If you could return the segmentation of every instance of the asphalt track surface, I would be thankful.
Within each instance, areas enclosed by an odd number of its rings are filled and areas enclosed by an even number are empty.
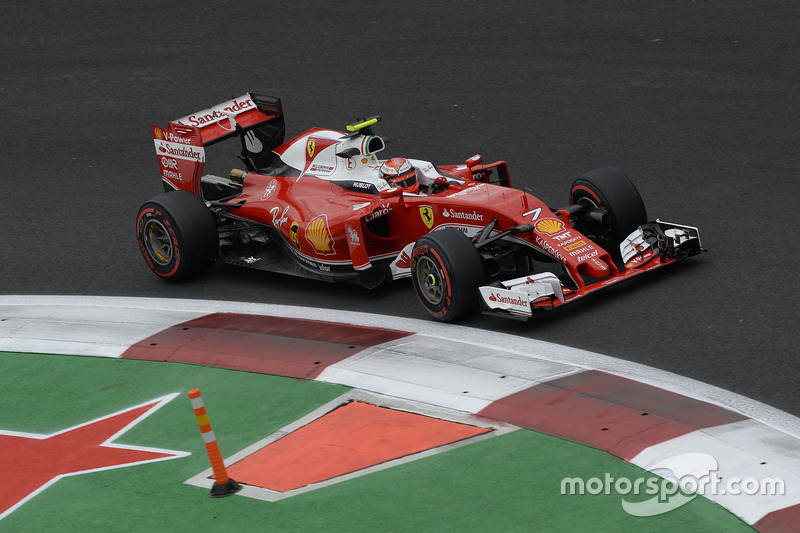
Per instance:
[[[313,126],[340,128],[357,117],[382,114],[379,132],[391,140],[385,155],[406,155],[441,163],[458,163],[479,151],[486,160],[506,159],[517,187],[527,186],[550,204],[566,203],[569,185],[579,174],[599,166],[618,166],[634,179],[652,216],[698,226],[709,253],[673,269],[622,285],[529,324],[475,316],[463,324],[585,349],[663,369],[727,389],[797,415],[800,396],[796,366],[797,218],[796,214],[800,77],[800,12],[797,2],[507,2],[489,7],[483,2],[273,2],[233,3],[88,1],[72,5],[49,1],[9,2],[0,21],[0,94],[3,104],[1,135],[0,294],[70,294],[194,298],[301,305],[425,319],[407,281],[370,291],[218,266],[209,275],[187,284],[167,285],[148,271],[135,243],[134,222],[139,205],[162,191],[149,128],[251,90],[282,97],[290,136]]]

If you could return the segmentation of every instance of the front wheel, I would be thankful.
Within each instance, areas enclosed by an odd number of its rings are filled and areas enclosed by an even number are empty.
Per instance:
[[[174,191],[159,195],[141,206],[137,220],[137,236],[141,252],[150,269],[161,278],[171,281],[179,281],[191,278],[210,267],[218,255],[219,243],[215,217],[206,206],[202,199],[188,191]]]
[[[416,242],[412,254],[411,276],[414,289],[420,301],[429,313],[438,320],[450,322],[463,318],[479,310],[479,293],[478,288],[487,278],[482,258],[472,242],[462,233],[453,229],[443,229],[423,236]]]
[[[614,168],[607,167],[593,170],[585,174],[573,182],[570,192],[570,204],[599,208],[607,211],[610,222],[610,231],[597,237],[607,242],[601,243],[614,257],[619,257],[619,245],[629,234],[648,221],[645,206],[639,193],[635,186],[625,174]]]

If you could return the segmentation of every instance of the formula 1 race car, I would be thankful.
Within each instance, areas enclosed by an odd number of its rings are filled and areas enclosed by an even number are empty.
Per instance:
[[[385,141],[372,130],[381,117],[364,118],[346,127],[346,132],[313,127],[284,144],[285,126],[281,100],[275,97],[248,94],[170,122],[166,128],[151,126],[165,193],[145,203],[138,212],[137,238],[146,263],[159,277],[176,282],[198,274],[217,262],[335,282],[351,282],[370,288],[397,278],[410,277],[418,299],[434,318],[450,322],[481,310],[525,318],[559,307],[605,287],[702,252],[698,228],[648,219],[640,194],[624,173],[612,168],[599,168],[579,177],[571,186],[568,205],[554,209],[528,192],[512,189],[506,162],[484,163],[478,154],[459,164],[439,166],[417,159],[378,159]],[[238,146],[225,152],[218,147],[234,143]],[[220,170],[207,167],[207,155]]]

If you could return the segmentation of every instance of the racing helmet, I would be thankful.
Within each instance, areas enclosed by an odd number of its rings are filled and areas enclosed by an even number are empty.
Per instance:
[[[420,190],[415,168],[405,158],[399,157],[395,157],[384,162],[379,169],[381,177],[387,181],[391,186],[398,186],[402,188],[404,192],[416,193]]]

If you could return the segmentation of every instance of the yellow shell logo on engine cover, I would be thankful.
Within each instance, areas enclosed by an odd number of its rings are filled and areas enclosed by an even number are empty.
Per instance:
[[[425,205],[420,205],[419,208],[419,212],[422,220],[425,225],[428,229],[432,228],[434,221],[434,215],[433,210],[431,206]]]
[[[323,255],[329,255],[335,253],[326,215],[323,214],[318,216],[310,221],[306,229],[305,234],[307,240],[317,252]]]
[[[539,221],[536,225],[536,230],[540,232],[545,233],[549,235],[553,235],[558,233],[564,230],[564,224],[560,220],[547,218]]]

